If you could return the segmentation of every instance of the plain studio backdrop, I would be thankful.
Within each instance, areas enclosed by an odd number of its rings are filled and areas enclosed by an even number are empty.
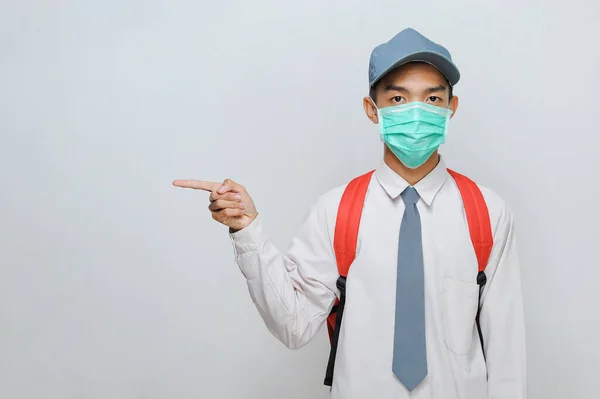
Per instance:
[[[599,300],[600,191],[598,187],[600,60],[600,3],[596,1],[321,1],[130,1],[1,1],[0,17],[0,399],[326,398],[328,390],[322,385],[329,345],[324,330],[302,350],[290,351],[271,336],[256,311],[234,258],[227,229],[211,220],[206,193],[172,188],[171,181],[179,177],[221,181],[228,176],[246,185],[256,202],[272,241],[283,251],[317,196],[376,166],[383,152],[377,129],[362,111],[362,97],[367,94],[367,66],[371,49],[409,25],[450,48],[463,76],[455,91],[462,101],[442,151],[449,165],[501,194],[516,214],[527,322],[529,397],[536,399],[596,399],[600,390]]]

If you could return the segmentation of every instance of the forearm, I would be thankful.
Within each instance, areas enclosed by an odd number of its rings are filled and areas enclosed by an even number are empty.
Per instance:
[[[506,303],[503,315],[499,313],[498,318],[504,317],[503,321],[494,321],[489,323],[484,334],[487,338],[486,344],[486,360],[488,372],[488,399],[524,399],[526,395],[526,354],[525,331],[522,313],[522,304],[515,298],[506,298],[511,303]]]
[[[484,338],[486,359],[488,374],[488,399],[524,399],[526,395],[526,343],[521,284],[519,265],[513,229],[512,216],[509,215],[506,230],[500,236],[491,257],[492,274],[483,301],[481,317],[482,332]]]
[[[323,324],[335,298],[335,268],[332,272],[330,260],[319,253],[319,248],[303,239],[302,235],[295,238],[290,253],[284,255],[272,244],[262,230],[261,220],[257,219],[247,228],[232,235],[238,265],[246,278],[251,297],[271,333],[289,348],[298,348],[309,342]],[[303,264],[301,270],[297,267],[299,263]],[[332,284],[326,283],[333,279]]]

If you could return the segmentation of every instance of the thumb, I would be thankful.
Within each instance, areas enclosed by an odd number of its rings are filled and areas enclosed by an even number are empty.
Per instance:
[[[225,179],[221,185],[217,190],[218,195],[219,194],[224,194],[230,191],[240,193],[242,193],[246,190],[243,186],[236,182],[230,179]]]

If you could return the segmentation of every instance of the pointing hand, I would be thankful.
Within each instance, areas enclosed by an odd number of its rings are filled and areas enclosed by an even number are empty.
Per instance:
[[[243,186],[227,178],[223,183],[203,181],[199,180],[174,180],[173,185],[179,187],[206,191],[211,193],[209,197],[210,203],[208,207],[212,214],[213,219],[229,227],[233,230],[240,230],[248,226],[258,215],[256,208],[252,199],[246,190]]]

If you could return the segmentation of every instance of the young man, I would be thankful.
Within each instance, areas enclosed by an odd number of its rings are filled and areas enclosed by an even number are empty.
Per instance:
[[[458,98],[451,93],[460,75],[447,50],[409,28],[372,51],[369,70],[370,96],[363,100],[367,118],[380,126],[380,137],[385,143],[383,160],[370,179],[362,207],[356,254],[346,282],[347,295],[338,340],[331,397],[341,399],[402,399],[525,399],[525,337],[519,271],[512,214],[502,200],[490,189],[479,187],[488,210],[494,244],[485,267],[486,282],[481,292],[478,283],[478,260],[471,239],[461,191],[437,150],[445,139],[448,120],[458,109]],[[176,186],[210,191],[210,209],[215,220],[229,226],[238,264],[247,280],[250,293],[269,330],[289,348],[298,348],[308,343],[323,326],[340,293],[334,238],[339,205],[347,185],[337,188],[320,197],[308,215],[287,253],[280,253],[268,239],[253,201],[244,187],[228,179],[221,183],[186,180],[174,181]]]

